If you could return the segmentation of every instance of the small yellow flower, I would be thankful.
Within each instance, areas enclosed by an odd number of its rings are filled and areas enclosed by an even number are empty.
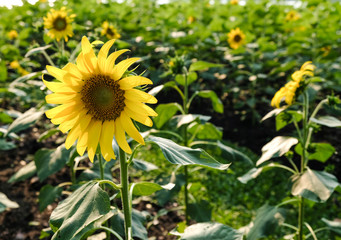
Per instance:
[[[118,32],[116,28],[107,21],[105,21],[104,23],[103,21],[101,34],[102,36],[104,35],[109,39],[117,39],[121,38],[121,36]]]
[[[95,54],[92,46],[87,38],[83,37],[81,42],[82,50],[76,60],[76,64],[69,63],[61,69],[51,66],[46,66],[48,72],[58,80],[57,82],[50,82],[43,80],[45,84],[53,93],[46,97],[46,102],[52,104],[62,104],[45,112],[46,116],[51,119],[52,123],[59,125],[59,129],[64,133],[69,131],[65,144],[66,148],[69,149],[77,139],[77,152],[82,156],[87,148],[90,160],[93,161],[96,150],[99,144],[103,157],[108,161],[115,158],[115,154],[112,147],[113,136],[122,150],[130,154],[132,150],[127,142],[125,132],[139,143],[144,145],[144,140],[133,123],[132,119],[147,126],[152,126],[153,123],[149,116],[157,116],[156,112],[144,103],[156,103],[157,99],[151,95],[135,88],[140,85],[153,84],[150,79],[140,76],[127,76],[126,72],[131,65],[136,62],[140,58],[129,58],[115,64],[116,59],[122,54],[129,50],[122,50],[111,53],[108,57],[109,51],[115,40],[110,40],[102,46],[97,57]]]
[[[323,52],[322,56],[324,57],[328,56],[331,50],[331,46],[324,46],[326,47],[322,47],[321,50]]]
[[[240,0],[230,0],[230,4],[233,5],[238,5],[239,1]]]
[[[288,12],[285,19],[287,21],[296,21],[301,18],[300,17],[300,16],[296,11],[292,10]]]
[[[237,29],[233,29],[227,34],[228,38],[228,42],[231,48],[236,49],[238,49],[240,46],[244,45],[245,35],[239,28],[235,28]]]
[[[300,69],[300,70],[296,71],[291,75],[292,79],[281,88],[274,96],[271,102],[271,106],[278,108],[280,107],[280,104],[283,99],[289,106],[293,104],[297,91],[297,89],[303,85],[304,79],[305,81],[304,76],[314,76],[313,70],[314,72],[315,67],[312,63],[312,62],[309,61],[304,63]]]
[[[18,61],[16,60],[15,60],[10,63],[10,67],[13,69],[16,69],[20,67],[20,65]]]
[[[188,23],[191,24],[194,22],[195,22],[196,18],[195,20],[195,17],[191,16],[189,16],[187,20]]]
[[[47,15],[48,16],[43,18],[44,20],[44,25],[45,29],[49,30],[47,34],[50,38],[58,40],[59,42],[63,37],[65,41],[68,41],[68,37],[72,37],[73,33],[71,24],[73,21],[76,15],[72,13],[69,17],[68,14],[69,10],[66,9],[66,7],[63,7],[59,10],[51,9]]]
[[[18,32],[15,30],[10,30],[12,31],[8,32],[8,35],[9,39],[13,40],[17,38],[18,36]]]

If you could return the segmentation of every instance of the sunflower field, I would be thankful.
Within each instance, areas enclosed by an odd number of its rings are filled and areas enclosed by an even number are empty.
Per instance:
[[[133,240],[164,240],[168,239],[197,240],[278,240],[341,240],[341,99],[341,3],[337,0],[83,0],[31,1],[23,0],[21,5],[0,8],[0,240],[48,239],[71,240]]]

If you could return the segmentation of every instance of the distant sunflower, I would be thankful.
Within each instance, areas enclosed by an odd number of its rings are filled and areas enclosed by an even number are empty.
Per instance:
[[[104,23],[103,21],[101,34],[102,36],[104,35],[109,39],[117,39],[121,38],[121,36],[118,32],[116,28],[112,25],[107,22],[109,21],[105,21]]]
[[[289,106],[293,104],[294,101],[298,94],[297,93],[299,88],[305,85],[306,85],[304,76],[314,76],[313,70],[314,72],[315,66],[309,61],[304,63],[300,69],[300,70],[294,72],[291,76],[292,80],[285,84],[285,86],[280,89],[274,96],[270,104],[274,107],[279,108],[280,106],[281,101],[284,100]]]
[[[300,16],[296,11],[292,10],[288,12],[285,19],[287,21],[296,21],[301,18],[300,17]]]
[[[140,76],[126,76],[125,74],[128,68],[140,58],[129,58],[115,64],[116,59],[123,53],[129,50],[122,50],[114,52],[107,56],[109,51],[115,40],[111,40],[104,44],[100,50],[97,57],[94,52],[92,46],[86,37],[83,37],[81,42],[82,50],[78,56],[75,64],[69,63],[61,69],[50,66],[46,67],[49,73],[56,78],[59,82],[49,82],[44,80],[45,85],[54,93],[46,96],[46,101],[51,104],[62,104],[45,112],[46,116],[51,119],[52,123],[59,125],[59,129],[64,133],[70,130],[66,139],[65,145],[68,150],[77,139],[77,151],[82,156],[87,148],[90,160],[93,161],[98,144],[99,144],[102,155],[108,161],[116,158],[112,146],[112,140],[114,136],[121,149],[130,154],[132,153],[131,149],[126,140],[125,132],[139,143],[144,145],[144,140],[136,128],[131,119],[148,126],[152,126],[152,121],[148,116],[157,116],[156,112],[143,103],[157,103],[156,98],[134,87],[153,83],[150,79]]]
[[[68,10],[65,8],[67,7],[63,7],[59,10],[51,9],[47,15],[48,16],[43,18],[44,20],[44,25],[45,29],[49,30],[47,34],[47,35],[53,39],[55,39],[58,41],[63,38],[67,41],[68,41],[68,37],[72,37],[73,33],[71,24],[73,20],[76,15],[72,13],[69,17],[68,14]]]
[[[231,48],[236,49],[237,49],[244,44],[245,36],[245,34],[238,28],[234,29],[233,29],[227,34],[228,38],[228,42]]]
[[[240,0],[230,0],[230,4],[233,5],[238,5],[239,1]]]
[[[17,38],[18,36],[18,32],[15,30],[10,30],[12,31],[8,32],[8,35],[9,39],[13,40]]]

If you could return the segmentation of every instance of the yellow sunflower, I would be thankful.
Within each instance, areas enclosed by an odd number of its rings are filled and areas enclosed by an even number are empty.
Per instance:
[[[103,21],[101,34],[102,36],[104,35],[109,39],[117,39],[121,38],[121,36],[118,32],[116,28],[112,25],[107,22],[109,21],[105,21],[104,23]]]
[[[285,86],[280,89],[274,96],[271,102],[272,107],[280,108],[280,104],[283,99],[289,106],[293,104],[297,90],[300,86],[302,86],[305,79],[304,77],[307,76],[314,76],[313,70],[314,72],[315,67],[312,63],[312,62],[309,61],[304,63],[300,69],[300,70],[294,72],[291,76],[292,80],[285,84]]]
[[[55,39],[58,41],[63,38],[67,41],[68,41],[68,37],[72,37],[73,33],[71,24],[73,21],[76,15],[72,13],[69,17],[68,14],[69,10],[66,9],[66,7],[63,7],[59,10],[51,9],[47,15],[48,16],[43,18],[44,20],[44,25],[45,29],[49,30],[47,34],[47,35],[53,39]]]
[[[227,34],[228,38],[228,42],[231,48],[236,49],[237,49],[244,44],[245,36],[245,34],[238,28],[234,29],[233,29]]]
[[[10,30],[12,31],[8,32],[8,35],[9,39],[13,40],[17,38],[18,36],[18,32],[15,30]]]
[[[157,103],[156,98],[134,87],[153,83],[150,79],[140,76],[128,76],[125,74],[128,68],[140,58],[129,58],[115,64],[116,59],[122,54],[129,50],[122,50],[111,53],[108,57],[108,53],[115,40],[110,40],[102,46],[97,57],[95,54],[91,44],[86,37],[83,37],[81,42],[82,50],[76,60],[76,64],[69,63],[61,69],[51,66],[46,67],[49,73],[56,78],[59,82],[50,82],[43,80],[48,89],[55,92],[45,97],[48,104],[62,104],[45,112],[46,116],[51,119],[52,123],[59,125],[59,129],[64,133],[69,131],[65,144],[66,148],[69,149],[77,139],[77,151],[82,156],[87,148],[90,160],[93,161],[96,150],[99,144],[103,157],[108,161],[116,158],[112,146],[112,140],[114,136],[121,149],[130,154],[132,153],[131,149],[126,140],[125,132],[139,143],[144,145],[144,140],[133,123],[132,119],[147,126],[152,126],[153,123],[149,116],[157,116],[156,112],[143,103]]]
[[[238,5],[239,1],[240,0],[230,0],[230,4],[233,5]]]
[[[301,18],[300,17],[300,16],[296,11],[292,10],[288,12],[285,19],[287,21],[296,21]]]

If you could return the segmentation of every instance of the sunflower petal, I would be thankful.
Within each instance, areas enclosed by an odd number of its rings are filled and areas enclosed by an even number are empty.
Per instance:
[[[62,104],[75,100],[76,97],[78,96],[77,93],[52,93],[54,94],[50,94],[45,97],[47,103],[54,104]]]
[[[94,72],[96,67],[97,67],[97,58],[93,50],[92,46],[87,37],[83,36],[81,42],[82,48],[83,58],[85,62],[91,71],[92,72]]]
[[[74,116],[67,119],[63,122],[60,124],[59,129],[64,133],[65,133],[69,130],[75,126],[75,124],[79,122],[79,120],[83,118],[86,113],[86,111],[84,110],[80,112],[79,112]]]
[[[113,68],[115,64],[116,59],[122,54],[125,52],[129,51],[131,50],[125,49],[117,51],[116,51],[110,54],[106,61],[105,65],[105,69],[104,74],[108,74],[112,73]]]
[[[76,101],[72,101],[72,102],[61,105],[58,106],[46,111],[45,113],[48,118],[57,118],[62,116],[67,115],[73,112],[75,109],[78,102]]]
[[[130,154],[132,153],[131,149],[128,143],[127,142],[124,130],[121,124],[121,122],[118,117],[115,122],[115,137],[118,144],[121,149],[127,153]]]
[[[134,63],[140,59],[141,58],[129,58],[120,62],[116,65],[115,66],[112,73],[112,76],[114,80],[119,80],[130,66]]]
[[[119,81],[120,87],[122,90],[126,90],[134,88],[134,87],[149,84],[153,84],[153,83],[150,79],[140,76],[130,76],[125,78],[124,78]]]
[[[116,39],[112,39],[104,44],[101,48],[98,54],[98,67],[99,69],[102,73],[105,72],[105,65],[108,53],[113,44],[114,44],[115,40]]]
[[[113,150],[112,143],[114,137],[115,129],[115,124],[114,120],[111,121],[104,121],[100,138],[100,144],[101,152],[103,156],[106,161],[110,161],[112,159],[117,159]]]
[[[135,89],[129,89],[131,90],[126,90],[124,96],[126,96],[124,97],[133,101],[138,101],[146,103],[154,104],[157,103],[157,99],[153,96],[145,92]]]
[[[67,74],[67,71],[65,71],[56,67],[48,65],[47,64],[46,68],[50,75],[51,75],[60,81],[63,81],[64,76]]]
[[[150,116],[156,116],[158,115],[153,109],[138,101],[132,101],[128,99],[125,99],[125,103],[127,107],[131,109],[132,111],[143,114]]]
[[[79,70],[77,66],[78,65],[76,65],[72,63],[69,63],[63,67],[63,70],[67,71],[70,74],[77,78],[82,79],[83,77],[82,73]]]
[[[93,162],[94,157],[98,145],[101,132],[102,128],[102,122],[100,121],[97,121],[93,122],[92,126],[89,127],[89,136],[87,145],[88,147],[88,155],[91,162]]]
[[[125,113],[126,112],[122,112],[120,117],[119,118],[120,122],[121,120],[121,124],[128,135],[141,144],[144,145],[145,143],[143,138],[139,132],[136,128],[131,120]]]
[[[128,116],[136,121],[137,121],[147,126],[151,127],[153,124],[152,120],[146,115],[145,115],[138,113],[135,112],[131,110],[127,107],[125,107],[124,111]]]

